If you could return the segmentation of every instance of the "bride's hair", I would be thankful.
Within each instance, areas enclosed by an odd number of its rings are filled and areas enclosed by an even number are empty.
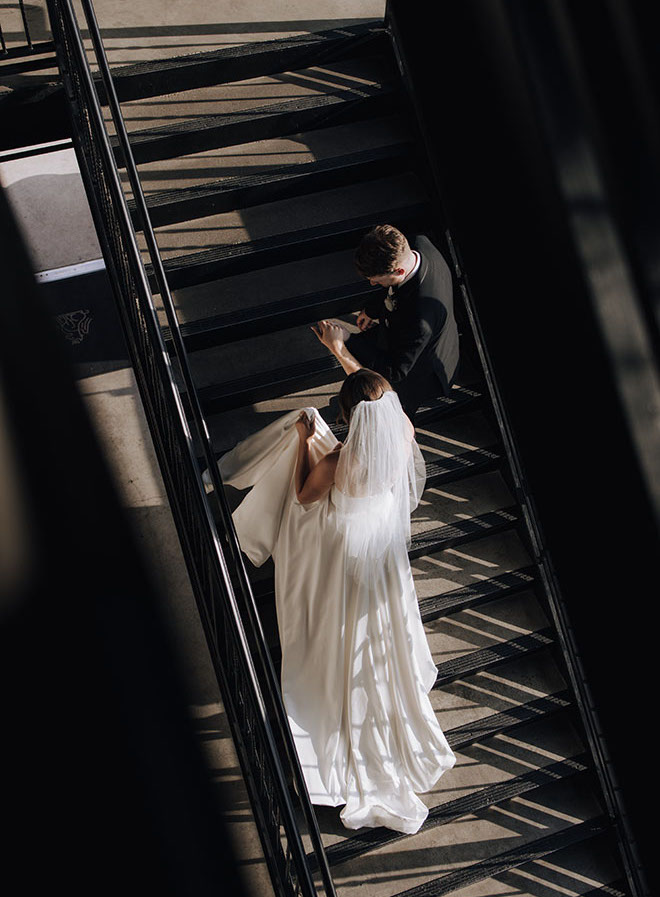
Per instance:
[[[362,368],[347,376],[342,386],[338,397],[340,412],[338,421],[348,424],[354,407],[361,401],[373,401],[378,399],[386,392],[392,390],[390,383],[381,375],[376,372],[366,368]]]

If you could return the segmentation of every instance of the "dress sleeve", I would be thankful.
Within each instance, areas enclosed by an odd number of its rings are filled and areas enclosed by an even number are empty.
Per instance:
[[[381,319],[385,310],[384,302],[385,294],[384,289],[368,299],[364,306],[364,310],[369,317],[373,319]]]

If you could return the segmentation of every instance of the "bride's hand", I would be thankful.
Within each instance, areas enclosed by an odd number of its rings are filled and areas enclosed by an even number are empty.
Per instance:
[[[314,435],[316,422],[314,416],[308,416],[306,412],[303,409],[295,425],[299,435],[302,439],[307,440],[311,438]]]
[[[349,335],[346,329],[336,324],[330,322],[326,320],[321,320],[314,326],[310,327],[320,341],[335,355],[343,349],[345,341]]]

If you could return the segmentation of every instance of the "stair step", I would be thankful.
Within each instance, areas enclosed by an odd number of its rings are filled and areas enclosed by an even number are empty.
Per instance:
[[[422,621],[426,623],[447,615],[469,608],[488,600],[505,597],[530,588],[538,581],[532,566],[526,568],[506,573],[474,584],[451,590],[442,594],[428,597],[420,600],[419,605]]]
[[[435,460],[426,464],[426,487],[436,486],[462,479],[469,476],[489,471],[498,467],[502,459],[501,454],[495,451],[498,446],[494,445],[483,448],[479,448],[439,460]]]
[[[428,208],[424,203],[418,203],[375,214],[366,215],[247,242],[231,245],[224,245],[163,260],[168,283],[171,289],[178,289],[234,275],[356,247],[364,232],[373,226],[376,217],[386,219],[405,230],[421,228]],[[151,265],[145,265],[153,290],[157,287]]]
[[[449,396],[438,396],[430,406],[420,406],[417,412],[415,421],[417,426],[425,426],[441,417],[445,419],[464,412],[475,410],[484,403],[484,394],[470,387],[463,386],[459,387],[453,387]]]
[[[629,897],[630,893],[628,886],[623,879],[618,879],[617,881],[592,889],[580,895],[580,897]]]
[[[253,375],[198,390],[199,399],[205,412],[213,414],[267,400],[293,392],[304,387],[310,388],[329,383],[336,379],[341,366],[334,356],[330,355],[295,364],[275,371]]]
[[[551,626],[480,650],[469,652],[451,660],[443,662],[437,666],[437,676],[434,688],[438,688],[457,680],[492,668],[500,664],[519,657],[525,656],[548,647],[554,644],[554,631]]]
[[[536,840],[522,844],[512,849],[451,872],[433,880],[399,893],[394,897],[441,897],[452,892],[498,875],[509,870],[541,859],[566,848],[600,836],[611,830],[611,825],[605,815],[587,821],[569,826],[559,831]]]
[[[235,46],[165,59],[137,63],[113,68],[112,73],[119,99],[123,102],[253,78],[333,62],[350,55],[378,52],[381,44],[384,50],[388,47],[387,35],[380,22],[337,28],[319,32],[272,40],[245,43]],[[101,97],[104,102],[104,92],[100,88]]]
[[[205,349],[235,341],[278,331],[359,310],[375,290],[366,282],[362,281],[288,298],[282,300],[210,317],[180,325],[187,351],[193,351]],[[170,328],[163,328],[163,334],[168,350],[172,349]]]
[[[564,711],[573,706],[570,693],[567,689],[508,709],[462,725],[447,731],[445,735],[452,749],[456,751],[475,743],[483,741],[493,736],[510,732],[520,726],[546,718],[556,713]]]
[[[129,136],[135,161],[139,164],[202,152],[211,149],[268,139],[386,114],[399,94],[391,87],[382,85],[371,88],[353,89],[348,93],[308,97],[252,108],[247,112],[231,113],[187,119],[172,124],[132,131]],[[118,166],[125,167],[122,150],[117,137],[113,135],[111,142]]]
[[[517,506],[510,506],[439,527],[413,536],[409,555],[411,559],[432,553],[438,552],[450,547],[463,544],[510,529],[517,525],[521,519],[519,510]]]
[[[416,415],[416,426],[423,426],[440,418],[447,418],[456,414],[475,410],[483,401],[483,394],[471,388],[457,386],[452,389],[450,396],[438,396],[431,405],[421,406]],[[333,433],[339,441],[344,441],[348,433],[348,428],[345,424],[331,423],[330,427]]]
[[[156,227],[195,219],[275,201],[287,199],[357,183],[379,179],[402,171],[413,157],[413,144],[404,142],[343,155],[324,160],[281,166],[264,173],[227,178],[200,185],[166,191],[150,195],[147,200],[152,224]],[[137,222],[136,203],[132,200],[127,204]]]
[[[586,773],[590,769],[588,754],[584,753],[577,756],[562,760],[494,785],[490,785],[430,809],[428,816],[420,831],[426,831],[437,826],[453,822],[465,815],[474,814],[491,806],[497,805],[549,784],[568,779],[575,775]],[[407,834],[380,827],[371,829],[326,848],[326,855],[330,865],[335,866],[355,859],[371,851],[411,836]],[[315,864],[315,855],[311,854],[308,859],[313,869],[317,868]]]

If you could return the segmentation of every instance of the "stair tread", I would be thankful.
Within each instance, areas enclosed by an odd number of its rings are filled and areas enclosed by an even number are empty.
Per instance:
[[[270,40],[252,41],[232,46],[112,67],[112,72],[119,98],[123,101],[145,98],[172,92],[168,76],[188,74],[188,88],[236,81],[303,67],[311,57],[315,62],[327,62],[347,53],[352,53],[371,44],[385,33],[381,22],[366,23]]]
[[[504,662],[548,647],[554,643],[554,630],[549,626],[485,648],[467,652],[455,658],[437,665],[437,675],[434,687],[439,688],[448,683],[484,670]]]
[[[520,512],[516,505],[465,518],[453,523],[444,525],[413,535],[409,554],[411,558],[438,551],[455,544],[460,544],[489,535],[514,526],[520,521]]]
[[[291,259],[301,258],[303,253],[318,254],[319,247],[326,252],[337,251],[337,240],[343,244],[350,239],[355,240],[360,233],[373,225],[374,217],[372,213],[300,230],[292,230],[277,235],[239,243],[219,246],[168,258],[163,262],[165,270],[169,277],[179,271],[199,268],[208,264],[224,265],[224,272],[234,271],[236,264],[231,268],[231,263],[240,260],[247,260],[251,263],[249,269],[253,270],[257,267],[280,263],[271,256],[289,249],[292,253]],[[420,218],[426,210],[426,204],[420,202],[387,211],[389,216],[400,221]],[[151,264],[145,266],[149,276],[154,276]]]
[[[499,446],[493,445],[485,447],[473,449],[444,458],[432,461],[426,463],[426,485],[431,486],[461,478],[478,471],[483,472],[498,465],[501,460],[501,453],[494,450]]]
[[[143,188],[146,194],[166,193],[175,188],[195,187],[221,179],[271,172],[273,165],[282,166],[309,163],[373,148],[399,143],[404,144],[410,141],[411,136],[405,120],[385,110],[381,115],[324,126],[320,129],[313,126],[308,132],[303,128],[288,135],[255,136],[253,140],[249,138],[238,147],[234,145],[214,147],[193,154],[140,163],[140,172],[143,177]],[[121,171],[127,194],[131,193],[126,172]]]
[[[431,808],[420,832],[426,831],[439,825],[450,824],[466,814],[473,814],[531,791],[585,772],[590,768],[587,752],[547,765],[504,781],[488,785],[462,796]],[[413,836],[382,827],[367,830],[326,848],[326,855],[331,866],[342,864],[389,844]],[[316,869],[315,854],[309,854],[308,859],[312,868]]]
[[[165,136],[183,131],[193,131],[197,133],[222,125],[229,125],[237,121],[243,121],[247,118],[261,119],[265,116],[274,115],[289,110],[298,110],[319,107],[341,105],[353,99],[364,98],[382,92],[383,88],[376,88],[372,90],[357,91],[340,95],[335,94],[317,95],[279,102],[252,108],[247,112],[221,113],[211,116],[192,117],[176,123],[138,129],[130,132],[131,143],[136,145],[156,137]],[[120,141],[113,135],[110,142],[116,147]]]
[[[267,375],[262,373],[241,378],[221,384],[202,388],[198,392],[202,405],[207,407],[212,403],[216,406],[213,410],[225,410],[248,402],[244,398],[246,393],[253,394],[254,390],[260,389],[270,396],[273,389],[281,389],[284,384],[289,384],[293,381],[303,380],[307,377],[329,374],[342,368],[334,356],[326,355],[303,362],[299,362],[277,370]],[[264,382],[268,376],[268,383]]]
[[[208,317],[200,320],[187,322],[181,325],[181,332],[189,352],[278,330],[283,330],[302,323],[311,323],[322,317],[331,317],[357,310],[366,299],[373,294],[373,289],[368,283],[361,281],[304,294]],[[166,343],[172,342],[170,328],[166,327],[162,330]]]
[[[457,750],[499,734],[510,731],[529,722],[534,722],[551,715],[567,709],[573,705],[569,690],[565,689],[533,700],[458,726],[444,733],[452,749]]]
[[[290,198],[305,192],[318,192],[359,178],[361,182],[378,178],[411,157],[412,143],[405,141],[353,152],[319,160],[282,165],[264,172],[234,176],[186,187],[149,194],[147,203],[153,224],[157,227],[186,220],[191,220],[284,198]],[[128,204],[132,214],[136,212],[135,200],[130,200]]]
[[[440,877],[399,893],[394,897],[440,897],[480,881],[491,878],[513,868],[535,861],[563,849],[597,837],[609,831],[611,827],[607,817],[603,815],[580,823],[569,825],[561,830],[450,872]]]
[[[138,163],[180,156],[220,146],[225,146],[254,141],[266,136],[283,135],[307,128],[313,129],[315,120],[318,125],[339,122],[341,112],[364,113],[364,118],[382,111],[386,101],[391,101],[396,94],[392,86],[380,84],[372,87],[364,86],[337,93],[310,96],[254,107],[247,111],[186,118],[169,124],[131,130],[129,137],[134,157]],[[125,165],[118,137],[113,135],[110,139],[119,167]]]
[[[416,416],[416,425],[421,426],[456,411],[464,411],[471,410],[483,400],[483,393],[468,387],[456,386],[452,388],[451,395],[437,397],[431,405],[420,406]],[[344,424],[332,423],[330,427],[334,435],[341,441],[345,439],[349,428]]]
[[[580,897],[629,897],[630,892],[626,883],[622,878],[617,880],[597,887],[586,892],[580,895]]]
[[[537,580],[534,568],[532,566],[509,572],[472,584],[454,589],[440,594],[420,599],[419,604],[422,621],[427,622],[479,603],[533,587]]]

